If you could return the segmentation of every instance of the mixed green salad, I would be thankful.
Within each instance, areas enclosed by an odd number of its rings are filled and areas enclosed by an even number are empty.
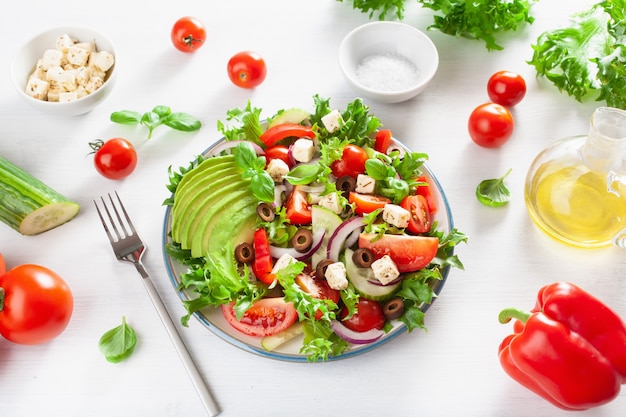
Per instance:
[[[304,334],[300,353],[313,362],[339,356],[355,345],[371,344],[382,337],[400,321],[409,329],[425,328],[424,311],[436,295],[435,290],[449,267],[464,268],[453,249],[468,238],[455,228],[445,232],[438,227],[436,191],[422,167],[428,155],[408,150],[394,142],[392,135],[358,98],[342,110],[332,109],[329,100],[314,95],[314,112],[297,109],[282,110],[262,120],[261,109],[249,105],[228,111],[226,121],[217,124],[224,137],[206,155],[196,157],[189,165],[170,172],[168,188],[173,195],[163,203],[169,205],[171,225],[166,253],[189,269],[180,276],[179,290],[194,295],[182,302],[188,312],[181,320],[185,326],[192,314],[206,308],[220,308],[227,322],[243,334],[259,338],[263,348],[270,351],[296,336]]]

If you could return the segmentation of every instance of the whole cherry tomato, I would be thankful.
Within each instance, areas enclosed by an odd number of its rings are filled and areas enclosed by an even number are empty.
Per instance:
[[[274,159],[280,159],[291,168],[293,167],[294,163],[290,155],[289,147],[282,145],[275,145],[268,147],[265,151],[266,162],[268,165],[270,161]]]
[[[265,80],[267,72],[266,64],[263,58],[257,53],[250,51],[242,51],[231,57],[227,66],[227,70],[230,80],[239,87],[244,88],[255,88]]]
[[[107,178],[116,180],[125,178],[133,172],[137,163],[137,154],[132,144],[123,138],[112,138],[104,142],[100,140],[89,143],[95,154],[94,161],[95,168],[100,174]]]
[[[498,71],[489,78],[487,85],[488,95],[493,102],[500,104],[504,106],[511,107],[519,103],[524,97],[526,93],[526,84],[524,78],[519,74],[509,71]]]
[[[484,147],[493,148],[498,147],[505,143],[511,136],[514,128],[514,120],[512,115],[506,107],[500,104],[490,102],[477,106],[471,114],[468,121],[468,131],[473,141],[480,146]]]
[[[368,159],[368,155],[364,149],[356,145],[349,144],[344,147],[342,154],[342,158],[331,163],[332,174],[339,178],[346,175],[356,178],[360,174],[365,173],[365,164]]]
[[[366,299],[361,297],[357,304],[357,312],[351,317],[346,319],[348,312],[345,307],[341,310],[340,315],[343,324],[350,329],[357,332],[365,332],[374,329],[382,329],[386,321],[381,305],[376,301]]]
[[[64,331],[71,317],[73,310],[73,297],[70,289],[66,282],[56,273],[44,267],[31,264],[26,264],[15,267],[0,276],[0,334],[9,341],[20,344],[37,344],[44,343],[56,337]]]
[[[180,51],[189,53],[194,52],[204,44],[206,39],[206,29],[201,21],[193,17],[185,16],[176,21],[172,28],[171,35],[171,39],[175,47]]]

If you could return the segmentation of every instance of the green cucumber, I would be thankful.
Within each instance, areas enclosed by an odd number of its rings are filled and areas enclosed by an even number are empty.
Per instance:
[[[0,157],[0,220],[24,235],[36,235],[61,225],[74,218],[78,213],[80,208],[79,204],[72,201],[57,192],[44,183],[2,157]]]
[[[267,351],[273,351],[280,346],[298,336],[302,334],[304,330],[302,322],[296,322],[285,330],[275,335],[268,336],[264,336],[261,341],[261,346]]]
[[[401,282],[385,286],[372,284],[369,280],[375,280],[374,274],[372,268],[363,268],[359,267],[353,262],[352,257],[353,251],[350,249],[346,249],[344,262],[346,267],[346,274],[348,279],[353,285],[357,292],[363,297],[367,299],[379,301],[386,300],[392,297],[396,289],[400,286]]]
[[[342,224],[343,220],[335,213],[331,210],[322,206],[316,205],[311,206],[312,212],[312,233],[314,234],[320,230],[325,230],[326,233],[319,248],[312,256],[312,264],[314,265],[327,258],[327,249],[328,243],[333,232]]]

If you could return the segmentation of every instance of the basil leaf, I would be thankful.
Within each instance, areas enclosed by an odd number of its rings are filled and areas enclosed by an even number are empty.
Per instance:
[[[110,117],[111,121],[116,123],[130,125],[139,124],[141,120],[142,115],[138,112],[127,110],[123,110],[121,111],[113,112]]]
[[[298,185],[309,184],[315,181],[320,173],[321,167],[318,165],[305,165],[299,165],[292,169],[285,178],[288,182],[294,185]]]
[[[162,118],[164,118],[168,116],[172,113],[170,107],[162,105],[158,105],[160,106],[155,106],[152,111],[152,112],[157,114]]]
[[[476,189],[476,196],[479,202],[480,202],[484,205],[492,207],[498,207],[507,204],[510,199],[510,192],[504,181],[511,171],[510,168],[505,175],[496,179],[488,179],[480,182]]]
[[[234,150],[235,160],[236,165],[240,168],[244,170],[251,169],[256,169],[257,165],[256,160],[259,158],[253,148],[251,144],[247,142],[243,142],[238,144]]]
[[[378,159],[368,159],[365,164],[366,171],[369,176],[376,180],[383,180],[396,175],[395,169],[386,164],[382,161]]]
[[[163,123],[167,126],[176,130],[188,132],[199,130],[201,128],[201,124],[200,120],[189,114],[185,113],[173,113],[164,119]]]
[[[99,340],[99,349],[104,355],[107,361],[114,363],[118,363],[128,357],[133,353],[136,343],[136,332],[126,323],[126,319],[123,315],[122,320],[122,324],[106,332]]]
[[[265,171],[258,171],[256,175],[251,178],[251,186],[253,193],[259,200],[267,202],[273,202],[275,198],[274,189],[274,182],[270,175]]]

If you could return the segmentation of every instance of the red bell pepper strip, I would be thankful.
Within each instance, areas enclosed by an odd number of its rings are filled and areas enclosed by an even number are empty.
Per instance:
[[[267,284],[272,284],[275,278],[275,276],[271,272],[273,268],[273,261],[270,253],[269,242],[265,228],[260,228],[255,231],[253,239],[254,259],[252,263],[252,269],[255,276],[261,281]]]
[[[391,143],[392,139],[392,132],[388,129],[381,129],[376,132],[374,145],[374,149],[379,152],[386,154]]]
[[[310,126],[306,126],[295,123],[285,123],[276,125],[268,129],[262,133],[259,139],[267,146],[272,146],[284,139],[290,137],[295,137],[299,138],[303,137],[314,138],[316,134],[315,133]]]
[[[532,312],[525,312],[515,309],[505,309],[500,313],[499,320],[504,323],[516,318],[515,333],[505,338],[499,348],[499,359],[503,368],[513,379],[558,407],[567,410],[583,410],[604,404],[612,400],[619,394],[621,386],[625,381],[626,347],[626,326],[619,316],[599,300],[575,285],[568,283],[553,283],[540,289],[536,305]]]

